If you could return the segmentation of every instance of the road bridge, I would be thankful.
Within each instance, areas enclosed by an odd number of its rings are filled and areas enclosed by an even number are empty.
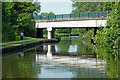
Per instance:
[[[105,27],[107,22],[107,16],[110,12],[111,14],[111,11],[101,11],[97,12],[91,12],[85,13],[69,14],[54,15],[46,16],[38,16],[34,17],[35,23],[35,27],[37,30],[37,37],[41,38],[42,36],[43,38],[43,33],[42,35],[43,29],[47,29],[48,33],[48,39],[54,38],[55,34],[55,29],[64,28],[84,28],[82,27],[87,28],[89,28],[93,27],[94,29],[94,34],[96,34],[96,29],[99,27]]]

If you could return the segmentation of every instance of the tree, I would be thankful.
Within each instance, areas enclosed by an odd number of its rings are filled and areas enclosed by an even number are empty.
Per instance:
[[[12,9],[14,5],[14,3],[9,3],[11,2],[6,3],[8,2],[4,3],[6,2],[2,3],[2,41],[10,41],[15,40],[16,36],[15,38],[15,32],[12,26],[11,25],[11,21],[12,15],[11,17],[12,13],[14,13],[14,11]]]
[[[41,9],[40,6],[41,8],[40,3],[41,2],[34,2],[35,7],[36,5],[36,10],[33,12],[33,16],[38,16],[38,12],[39,14]]]
[[[34,27],[30,25],[30,23],[33,18],[33,12],[35,12],[35,13],[40,11],[40,5],[39,5],[35,3],[29,2],[24,3],[22,2],[18,2],[20,3],[15,3],[14,8],[14,9],[16,12],[17,17],[16,15],[16,21],[14,20],[16,23],[13,23],[13,27],[18,31],[17,34],[21,31],[23,31],[24,32],[26,36],[30,36],[31,34],[35,32],[35,28]]]
[[[112,10],[113,6],[114,8],[115,2],[104,2],[104,10],[107,11]]]
[[[74,11],[73,9],[72,13],[76,13],[89,12],[101,11],[105,10],[103,9],[104,7],[104,3],[102,2],[73,2],[72,7],[73,5]]]
[[[2,36],[3,40],[3,41],[8,40],[8,41],[11,40],[15,40],[15,32],[17,36],[18,34],[19,36],[20,31],[23,31],[25,34],[25,36],[30,36],[34,31],[35,33],[35,28],[32,28],[34,27],[30,25],[30,23],[33,18],[33,12],[39,12],[40,10],[40,5],[35,3],[29,2],[6,2],[2,3],[2,23],[3,21],[2,25],[3,31],[2,29],[3,38]]]
[[[119,40],[118,36],[118,32],[120,29],[120,9],[119,5],[120,7],[120,2],[116,2],[118,3],[115,3],[114,7],[112,8],[112,12],[110,13],[108,17],[107,24],[104,28],[105,29],[101,29],[97,31],[97,34],[94,39],[95,43],[97,43],[97,44],[112,48],[118,48],[118,38]]]
[[[46,13],[48,12],[43,12],[38,16],[47,16],[54,15],[54,13],[52,12]]]

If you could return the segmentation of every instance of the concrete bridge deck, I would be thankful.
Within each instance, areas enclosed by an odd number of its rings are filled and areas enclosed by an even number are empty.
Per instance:
[[[92,12],[86,13],[70,14],[64,14],[58,15],[44,16],[40,16],[34,17],[35,23],[35,27],[37,30],[37,35],[38,37],[42,37],[42,30],[46,28],[47,28],[48,34],[48,39],[50,39],[54,36],[55,32],[55,29],[64,28],[84,28],[82,27],[87,28],[93,27],[94,28],[101,27],[105,27],[107,23],[107,17],[108,19],[107,15],[112,12],[110,11],[100,11],[98,12]],[[95,30],[94,32],[96,32]]]

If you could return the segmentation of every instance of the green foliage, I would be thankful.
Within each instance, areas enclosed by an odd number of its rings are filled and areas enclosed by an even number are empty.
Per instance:
[[[9,2],[10,3],[2,3],[2,41],[10,41],[15,40],[15,33],[13,28],[10,24],[11,18],[13,17],[11,17],[13,9],[12,11],[12,9],[14,4]]]
[[[34,39],[36,38],[28,37],[24,36],[23,39],[23,40]],[[20,39],[21,41],[20,36],[16,36],[16,41],[20,41]]]
[[[69,36],[71,36],[71,34],[67,33],[55,33],[55,36],[58,37]]]
[[[110,78],[117,78],[118,76],[118,51],[117,50],[108,48],[104,46],[100,46],[96,45],[96,47],[95,45],[93,49],[95,50],[95,51],[97,58],[104,60],[105,60],[106,64],[105,67],[106,65],[105,69],[107,73]]]
[[[38,16],[38,12],[39,14],[41,9],[40,2],[36,2],[38,1],[34,2],[34,5],[35,9],[34,7],[35,11],[33,12],[33,16]]]
[[[71,34],[71,29],[69,28],[65,29],[56,29],[55,36],[57,37],[66,36],[70,36]]]
[[[30,35],[36,31],[34,27],[30,25],[31,21],[33,18],[34,11],[36,13],[40,11],[40,5],[38,3],[26,2],[5,2],[3,3],[2,4],[2,21],[4,24],[2,25],[3,31],[2,29],[3,37],[3,41],[15,40],[15,36],[13,39],[13,37],[9,37],[6,35],[12,36],[19,35],[20,31],[23,31],[26,37],[27,36],[32,36]]]
[[[14,9],[16,12],[17,16],[15,17],[16,19],[16,23],[13,24],[14,28],[16,28],[18,32],[17,34],[21,32],[19,31],[23,31],[27,37],[28,36],[29,36],[36,31],[33,27],[34,26],[32,26],[29,24],[33,18],[33,12],[35,11],[39,11],[40,10],[40,6],[38,4],[37,6],[35,2],[34,4],[30,2],[22,3],[24,2],[18,2],[20,3],[15,3],[14,8]]]
[[[43,12],[38,16],[47,16],[54,15],[54,13],[52,12],[46,13],[48,12]]]
[[[15,40],[16,37],[15,34],[13,27],[11,27],[8,23],[4,23],[3,21],[2,25],[3,23],[2,27],[3,25],[2,30],[2,41],[6,42],[7,41],[11,41]]]
[[[110,9],[111,11],[113,7],[115,3],[116,2],[104,2],[104,10],[109,11]]]
[[[114,6],[112,10],[114,10],[110,13],[112,14],[109,14],[107,22],[107,26],[104,28],[97,31],[97,34],[94,39],[95,41],[95,43],[109,47],[114,48],[118,48],[118,30],[120,27],[120,9],[119,5],[120,7],[120,2],[117,2]]]
[[[75,9],[71,12],[73,13],[77,13],[86,12],[90,12],[99,11],[103,11],[104,9],[103,10],[104,4],[103,2],[73,2],[73,6]]]
[[[71,29],[56,29],[56,32],[59,33],[71,33]]]

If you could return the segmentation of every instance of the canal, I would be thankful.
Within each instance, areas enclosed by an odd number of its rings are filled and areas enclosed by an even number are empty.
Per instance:
[[[75,78],[117,78],[118,76],[118,62],[117,51],[115,50],[110,49],[110,50],[103,47],[97,47],[90,43],[90,41],[81,38],[77,36],[72,36],[74,37],[62,37],[60,42],[58,43],[51,43],[53,44],[48,43],[40,45],[39,46],[24,50],[14,53],[10,53],[6,55],[3,55],[2,60],[2,77],[5,78],[72,78],[70,79]]]

